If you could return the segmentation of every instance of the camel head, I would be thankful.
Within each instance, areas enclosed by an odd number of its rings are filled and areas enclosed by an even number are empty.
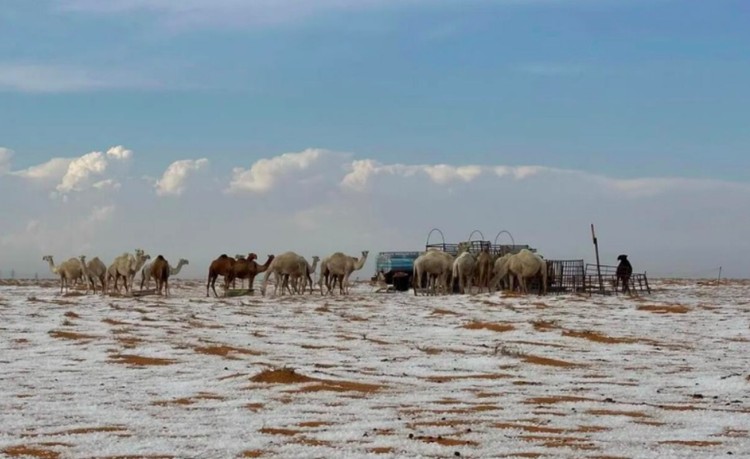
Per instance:
[[[184,265],[188,265],[189,263],[189,261],[185,259],[180,259],[178,263],[179,264]]]
[[[369,251],[365,250],[366,251],[362,251],[362,258],[367,258],[367,257],[369,253]]]
[[[53,263],[53,257],[50,255],[45,255],[47,256],[43,256],[42,260],[48,262]]]
[[[321,261],[320,260],[319,256],[312,256],[312,259],[314,263],[317,262]]]
[[[85,255],[81,255],[80,257],[79,255],[79,258],[81,262],[81,263],[85,264],[86,260],[86,256]]]
[[[623,261],[627,260],[627,255],[625,254],[620,254],[617,258],[618,261]]]
[[[248,254],[247,259],[249,261],[256,260],[258,258],[257,254],[251,252],[251,253]]]

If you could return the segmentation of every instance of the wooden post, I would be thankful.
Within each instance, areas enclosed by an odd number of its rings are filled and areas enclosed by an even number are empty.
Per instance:
[[[719,269],[718,278],[717,284],[720,284],[721,280],[722,268],[720,265]]]
[[[599,285],[599,290],[601,294],[604,294],[603,277],[602,279],[600,264],[600,260],[598,246],[598,241],[596,236],[594,226],[592,222],[591,227],[591,231],[592,235],[593,243],[595,247],[596,259],[597,269],[597,273]]]

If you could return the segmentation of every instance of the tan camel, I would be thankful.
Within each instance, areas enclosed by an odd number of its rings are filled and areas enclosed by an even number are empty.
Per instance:
[[[302,285],[298,285],[298,288],[303,294],[308,284],[309,284],[310,288],[310,293],[313,294],[313,285],[314,285],[312,277],[314,274],[321,259],[317,256],[312,256],[313,263],[311,264],[302,258],[306,266],[306,275],[299,279]]]
[[[81,277],[82,270],[80,260],[75,258],[71,258],[59,265],[55,266],[52,255],[43,256],[43,261],[47,261],[53,273],[59,275],[60,279],[60,293],[63,294],[65,290],[69,290],[69,282],[73,279]]]
[[[286,288],[291,294],[293,289],[294,293],[303,295],[308,283],[310,284],[310,293],[313,293],[313,286],[312,275],[315,271],[320,260],[319,256],[312,256],[313,264],[310,264],[304,257],[300,256],[299,258],[300,268],[300,275],[293,278],[287,275],[281,280],[282,284],[282,289]]]
[[[140,288],[141,292],[144,288],[144,284],[148,290],[151,278],[151,273],[150,273],[153,263],[146,263],[141,269],[141,281]],[[189,264],[189,261],[186,259],[180,259],[176,267],[170,266],[169,271],[170,269],[169,276],[174,276],[179,274],[183,266]]]
[[[489,293],[490,289],[490,281],[492,276],[493,264],[492,257],[486,249],[482,249],[482,251],[477,255],[476,260],[475,275],[476,281],[475,283],[479,289],[480,294],[485,287]]]
[[[281,254],[273,259],[266,271],[261,289],[261,294],[265,296],[267,284],[271,276],[275,276],[276,280],[274,291],[275,296],[278,292],[279,287],[282,287],[280,295],[284,295],[283,278],[289,278],[294,279],[305,274],[306,270],[299,261],[300,256],[294,252],[290,251]]]
[[[451,254],[438,250],[429,250],[416,258],[413,265],[412,282],[416,296],[417,290],[425,286],[424,276],[428,276],[426,285],[428,289],[434,292],[450,293],[452,267],[454,262],[454,258]]]
[[[508,288],[509,262],[512,255],[510,254],[506,254],[496,259],[493,268],[493,276],[489,284],[491,291],[497,290],[499,285],[502,284],[502,288]]]
[[[209,297],[209,286],[213,291],[215,296],[218,297],[215,288],[215,284],[219,275],[223,276],[224,282],[225,295],[228,290],[232,280],[233,280],[235,259],[229,257],[225,254],[222,254],[210,264],[206,289],[207,293],[207,297]]]
[[[162,289],[164,289],[164,295],[169,297],[169,292],[168,279],[170,275],[170,269],[168,261],[161,255],[158,255],[152,264],[151,262],[150,275],[155,279],[157,294],[162,295]]]
[[[547,268],[546,261],[539,256],[526,249],[522,249],[520,252],[510,257],[508,268],[511,275],[510,280],[510,288],[513,289],[513,276],[517,279],[522,293],[528,293],[526,280],[541,275],[542,282],[540,294],[546,294],[547,288]]]
[[[107,266],[97,257],[95,257],[86,264],[86,273],[88,280],[90,286],[96,295],[96,281],[98,280],[101,286],[101,294],[105,294],[107,286],[106,283]]]
[[[86,263],[86,257],[83,255],[79,257],[86,285],[86,295],[91,289],[95,295],[96,293],[96,281],[98,280],[102,287],[102,295],[106,289],[106,276],[107,268],[101,260],[97,257]]]
[[[369,252],[365,250],[359,259],[346,255],[341,252],[334,253],[325,260],[326,282],[328,289],[328,293],[331,293],[337,279],[339,282],[339,288],[340,294],[349,294],[349,278],[354,271],[362,269],[366,261]],[[323,268],[321,274],[321,293],[322,289]]]
[[[452,278],[458,280],[459,292],[462,294],[466,293],[466,289],[471,294],[472,287],[477,261],[475,256],[467,251],[459,255],[455,260],[452,269]]]

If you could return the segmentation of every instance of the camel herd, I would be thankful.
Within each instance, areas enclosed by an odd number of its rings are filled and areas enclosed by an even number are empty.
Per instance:
[[[332,294],[338,282],[339,294],[349,294],[350,277],[354,271],[362,269],[367,259],[368,251],[363,251],[358,259],[338,251],[322,259],[314,255],[311,263],[297,253],[290,251],[277,256],[269,255],[264,264],[259,264],[255,253],[233,257],[223,254],[210,263],[206,287],[206,297],[212,292],[218,297],[215,287],[218,277],[222,275],[225,293],[239,280],[247,280],[251,290],[257,274],[266,273],[259,290],[265,296],[269,280],[274,277],[274,295],[301,294],[308,290],[313,293],[313,276],[320,265],[318,284],[321,294]],[[547,278],[547,265],[543,258],[525,249],[515,254],[493,256],[485,250],[473,255],[465,245],[459,247],[459,255],[455,257],[445,251],[429,250],[420,255],[414,262],[412,279],[415,293],[425,287],[435,293],[448,293],[453,291],[453,286],[456,282],[460,293],[472,292],[472,288],[494,290],[502,283],[512,290],[515,278],[521,291],[527,293],[529,279],[541,278],[541,291],[546,294]],[[87,263],[85,256],[70,259],[56,266],[51,255],[43,257],[53,273],[60,277],[60,293],[70,288],[70,283],[85,282],[87,290],[96,293],[98,286],[102,294],[114,291],[119,292],[118,283],[121,279],[126,294],[133,294],[136,273],[141,272],[140,290],[147,288],[151,279],[155,281],[157,294],[169,295],[168,277],[178,274],[188,261],[182,258],[174,268],[161,254],[149,264],[151,257],[139,248],[133,253],[124,253],[116,258],[108,268],[97,256]]]
[[[360,258],[352,257],[338,251],[323,259],[313,255],[311,263],[295,252],[286,252],[278,256],[269,255],[265,263],[259,264],[255,253],[233,257],[223,254],[210,263],[205,295],[209,296],[211,289],[218,298],[215,285],[219,276],[223,276],[225,293],[240,280],[247,280],[251,289],[258,274],[266,272],[260,292],[265,295],[269,280],[274,276],[274,293],[283,295],[285,291],[294,294],[304,293],[308,287],[312,294],[314,285],[312,277],[320,264],[319,288],[322,294],[331,293],[338,282],[340,294],[349,293],[350,277],[354,271],[362,269],[367,259],[368,251],[363,251]],[[114,291],[119,293],[118,282],[124,285],[125,294],[133,294],[136,274],[141,271],[140,291],[147,287],[151,279],[156,280],[156,294],[169,295],[168,280],[170,276],[178,274],[183,266],[188,264],[187,260],[181,259],[175,268],[160,254],[152,263],[146,263],[152,258],[141,249],[136,249],[134,253],[124,253],[116,258],[108,268],[97,256],[87,263],[86,256],[71,258],[56,266],[52,256],[42,257],[49,265],[52,273],[59,276],[61,294],[80,281],[86,283],[86,293],[92,290],[96,294],[98,286],[102,295]]]
[[[468,251],[468,246],[459,245],[459,254],[455,257],[449,253],[439,250],[429,250],[419,256],[414,262],[412,279],[415,295],[417,290],[425,287],[433,293],[451,293],[455,281],[458,285],[459,293],[471,292],[473,286],[478,287],[480,293],[485,288],[489,291],[496,290],[500,284],[512,290],[515,278],[522,293],[528,293],[528,281],[541,277],[541,293],[546,293],[547,281],[547,264],[543,258],[526,249],[514,254],[495,256],[484,250],[476,255]]]
[[[233,258],[223,254],[210,263],[206,288],[206,296],[210,296],[210,290],[218,297],[215,287],[215,283],[219,276],[223,276],[225,292],[238,279],[247,279],[250,287],[254,286],[254,278],[261,273],[266,273],[262,283],[261,290],[262,295],[266,294],[268,282],[273,275],[275,279],[274,295],[282,294],[286,291],[290,294],[303,294],[309,286],[311,294],[314,286],[312,277],[320,263],[319,287],[322,294],[332,293],[338,281],[340,294],[347,294],[349,290],[349,278],[354,271],[362,269],[366,261],[369,251],[363,251],[362,256],[358,258],[347,255],[341,252],[337,252],[321,260],[318,256],[312,256],[312,263],[308,262],[304,257],[294,252],[290,251],[277,256],[269,255],[265,263],[261,265],[256,262],[257,256],[254,252],[245,257],[238,256]]]
[[[168,280],[169,276],[178,274],[183,266],[189,264],[188,260],[180,259],[177,267],[171,267],[166,259],[161,254],[151,263],[146,262],[152,258],[141,249],[136,249],[134,254],[124,253],[117,257],[108,268],[97,256],[87,263],[84,254],[78,258],[71,258],[56,266],[51,255],[44,256],[42,260],[48,262],[51,272],[60,277],[60,292],[63,293],[70,288],[71,283],[75,284],[83,280],[87,288],[86,293],[92,290],[95,294],[99,285],[101,294],[105,294],[113,290],[119,293],[118,281],[122,279],[126,294],[132,294],[136,274],[141,271],[141,291],[147,285],[151,279],[155,280],[157,293],[169,295]]]

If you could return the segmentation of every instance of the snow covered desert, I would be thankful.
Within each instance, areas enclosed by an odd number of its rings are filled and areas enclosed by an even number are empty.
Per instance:
[[[349,297],[322,296],[206,298],[204,282],[174,280],[169,298],[150,296],[134,298],[74,294],[60,297],[57,281],[6,283],[0,286],[0,456],[41,458],[118,457],[281,457],[286,458],[491,457],[629,458],[750,457],[750,282],[653,281],[654,295],[637,298],[565,295],[553,296],[490,294],[416,297],[410,293],[375,293],[369,284],[358,284]]]

